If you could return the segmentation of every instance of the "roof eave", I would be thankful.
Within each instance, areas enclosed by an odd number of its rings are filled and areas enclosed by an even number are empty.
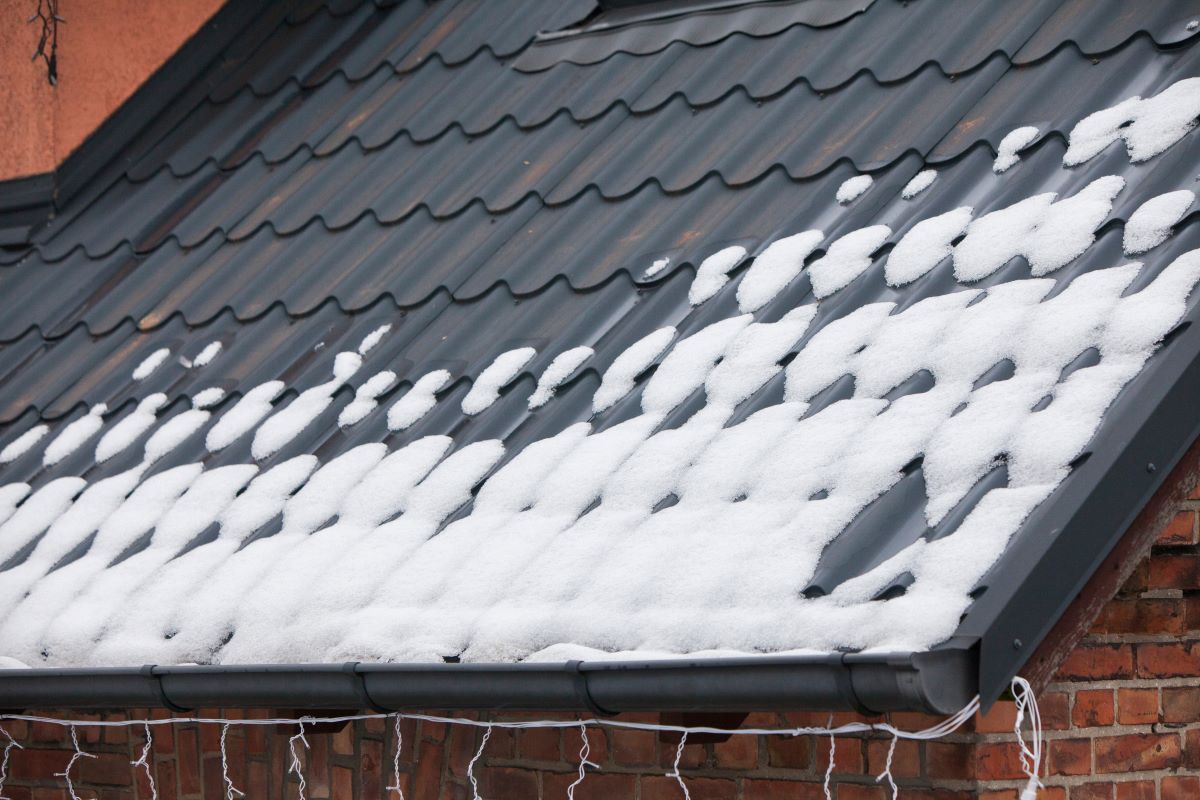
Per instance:
[[[364,708],[386,711],[427,709],[474,710],[529,710],[607,714],[636,711],[849,710],[875,712],[906,710],[952,714],[976,695],[977,657],[974,648],[953,647],[922,653],[860,654],[514,664],[382,664],[370,663],[222,666],[147,666],[139,668],[80,668],[0,670],[0,709],[34,709],[167,708],[181,711],[214,707],[303,709],[308,710]]]

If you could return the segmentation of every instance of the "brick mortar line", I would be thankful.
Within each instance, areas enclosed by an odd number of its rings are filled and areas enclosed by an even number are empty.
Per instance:
[[[1200,722],[1180,723],[1170,723],[1156,722],[1137,725],[1124,724],[1126,725],[1115,724],[1111,726],[1097,726],[1085,728],[1075,728],[1063,730],[1043,731],[1043,741],[1055,741],[1065,739],[1093,739],[1127,735],[1165,735],[1182,733],[1200,728]],[[980,735],[982,743],[1000,743],[1013,742],[1012,734],[989,733]],[[1164,729],[1155,729],[1157,726],[1168,726]],[[1024,738],[1029,739],[1028,732]],[[1091,732],[1102,732],[1097,735]]]
[[[1130,783],[1138,781],[1151,781],[1157,783],[1161,778],[1179,775],[1190,776],[1195,772],[1187,768],[1166,768],[1161,770],[1111,773],[1100,773],[1094,772],[1084,775],[1060,776],[1043,776],[1042,781],[1046,787],[1073,787],[1097,783]],[[1003,780],[978,780],[974,785],[981,790],[999,790],[1023,787],[1026,780],[1005,779]]]
[[[1200,677],[1196,676],[1189,677],[1155,678],[1118,678],[1093,681],[1062,681],[1050,684],[1042,694],[1058,692],[1076,692],[1082,690],[1097,690],[1131,688],[1200,688]]]
[[[1146,644],[1176,644],[1185,646],[1200,644],[1200,638],[1169,633],[1155,634],[1123,633],[1090,633],[1085,639],[1080,641],[1080,645],[1102,645],[1125,644],[1131,645]],[[1178,599],[1176,598],[1145,598],[1149,599]]]

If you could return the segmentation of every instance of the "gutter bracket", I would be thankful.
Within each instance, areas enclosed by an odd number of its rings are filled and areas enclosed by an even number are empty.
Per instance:
[[[157,671],[157,665],[145,665],[139,670],[139,674],[145,677],[153,686],[156,693],[160,699],[163,707],[174,712],[186,713],[192,710],[181,706],[173,702],[167,694]]]
[[[581,706],[587,708],[594,716],[615,716],[615,712],[606,710],[596,703],[590,691],[588,675],[582,668],[584,662],[580,660],[572,660],[565,663],[565,669],[573,674],[575,690]]]
[[[374,700],[367,689],[364,676],[359,670],[360,662],[344,662],[340,671],[349,675],[352,679],[356,693],[361,699],[361,707],[380,713],[391,713],[392,709],[385,708]]]

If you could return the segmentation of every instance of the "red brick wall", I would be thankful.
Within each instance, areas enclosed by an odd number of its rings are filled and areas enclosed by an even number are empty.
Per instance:
[[[1181,800],[1200,797],[1200,549],[1196,533],[1200,492],[1184,506],[1119,594],[1107,605],[1089,635],[1076,647],[1039,699],[1046,729],[1046,789],[1040,796],[1049,800]],[[893,772],[905,800],[1015,800],[1023,781],[1012,731],[1013,704],[1004,703],[966,730],[936,743],[899,742]],[[686,745],[681,768],[693,799],[759,800],[824,798],[821,783],[829,758],[828,738],[735,737],[724,743]],[[475,772],[484,798],[563,798],[577,771],[580,732],[495,729]],[[390,724],[374,719],[332,733],[308,735],[311,748],[304,756],[308,799],[386,797],[394,745]],[[644,731],[590,730],[591,760],[599,765],[577,789],[574,797],[654,800],[683,797],[673,779],[666,778],[676,746]],[[470,798],[467,765],[480,744],[481,730],[407,721],[403,723],[402,785],[409,800]],[[217,726],[156,727],[153,763],[162,800],[224,797]],[[128,765],[141,750],[141,730],[79,728],[81,747],[99,758],[79,760],[74,771],[81,797],[103,800],[143,800],[150,796],[143,776]],[[233,727],[227,741],[231,780],[253,800],[297,798],[297,779],[287,773],[289,729]],[[2,725],[27,748],[13,753],[5,795],[13,800],[58,800],[65,797],[61,773],[71,752],[64,728],[8,722]],[[889,740],[881,737],[839,738],[834,761],[833,788],[836,800],[883,800],[891,795],[872,777],[882,770]],[[825,724],[824,714],[755,714],[745,724],[765,727]],[[915,730],[936,721],[919,715],[896,714],[892,723]],[[627,720],[657,721],[655,715],[628,715]],[[856,718],[852,714],[837,714],[835,723]]]
[[[195,32],[222,4],[222,0],[171,0],[167,2],[143,2],[139,0],[60,0],[58,10],[65,22],[58,26],[58,84],[50,86],[44,62],[32,60],[41,32],[41,25],[26,23],[38,6],[37,0],[0,0],[0,131],[0,180],[52,171]]]

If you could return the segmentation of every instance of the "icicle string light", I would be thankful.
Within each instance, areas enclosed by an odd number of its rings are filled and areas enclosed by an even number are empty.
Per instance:
[[[71,771],[77,761],[82,758],[97,758],[97,755],[86,753],[80,748],[78,738],[76,724],[72,723],[70,726],[70,736],[74,751],[63,772],[54,774],[58,777],[63,777],[65,782],[67,791],[72,800],[81,800],[75,790],[74,784],[71,775]]]
[[[296,774],[298,781],[298,800],[306,800],[306,781],[296,745],[297,741],[303,743],[305,750],[309,750],[309,744],[305,736],[304,727],[306,721],[313,721],[312,717],[304,717],[288,721],[299,726],[298,733],[289,738],[289,748],[291,759],[289,774]],[[282,720],[280,724],[288,724]]]
[[[579,752],[580,760],[577,779],[567,787],[567,800],[574,800],[574,796],[575,788],[584,781],[586,774],[586,767],[590,766],[599,770],[599,765],[587,760],[590,753],[590,741],[588,735],[587,726],[581,722],[579,726],[581,738],[581,748]]]
[[[401,729],[402,715],[396,715],[394,721],[395,748],[393,758],[393,784],[387,787],[387,791],[394,791],[398,794],[399,800],[405,800],[404,792],[401,786],[400,763],[403,741],[403,737]]]
[[[686,745],[688,731],[683,731],[680,736],[676,749],[672,772],[667,773],[667,777],[671,777],[675,779],[684,795],[684,800],[690,800],[690,793],[680,773],[680,764],[683,752]]]
[[[474,774],[474,769],[475,765],[481,757],[493,730],[492,726],[488,725],[481,740],[477,751],[474,756],[468,764],[467,775],[470,781],[472,789],[472,800],[483,800],[479,793],[477,779]]]
[[[0,727],[0,731],[7,740],[1,757],[0,755],[0,800],[10,800],[4,794],[4,784],[7,779],[8,770],[11,752],[14,748],[19,749],[25,749],[5,730]]]
[[[223,781],[225,786],[225,800],[235,800],[235,797],[244,797],[245,793],[235,787],[230,776],[226,742],[230,724],[226,723],[222,727],[220,739],[220,751]]]
[[[150,793],[150,800],[158,800],[157,789],[153,770],[150,759],[153,740],[151,729],[148,724],[144,724],[144,731],[145,739],[143,748],[138,759],[130,762],[131,766],[136,767],[140,766],[144,768],[148,781]]]
[[[297,776],[299,800],[306,800],[306,782],[297,744],[309,748],[304,726],[318,722],[332,724],[369,720],[394,720],[396,743],[393,759],[393,785],[386,787],[402,800],[400,759],[403,742],[400,724],[404,719],[485,729],[477,750],[466,771],[472,787],[473,800],[481,800],[475,769],[494,729],[579,729],[581,740],[579,776],[566,790],[569,800],[586,775],[586,767],[600,768],[590,760],[589,727],[676,733],[680,735],[671,772],[666,774],[677,781],[686,799],[690,796],[679,767],[689,734],[708,734],[724,736],[830,736],[830,751],[824,786],[827,798],[832,796],[831,780],[837,736],[880,732],[891,736],[885,768],[876,781],[887,781],[894,799],[901,795],[891,773],[895,749],[899,740],[935,740],[956,732],[978,712],[981,704],[977,696],[958,712],[934,726],[918,731],[903,731],[888,723],[849,722],[835,727],[831,716],[826,727],[766,728],[731,729],[705,726],[684,726],[602,719],[491,721],[402,712],[320,717],[233,719],[201,717],[172,717],[159,719],[75,720],[19,714],[0,714],[0,721],[27,721],[69,727],[74,752],[64,771],[55,775],[64,778],[71,800],[78,800],[70,770],[80,758],[97,758],[79,748],[78,726],[109,727],[144,726],[146,741],[139,759],[130,763],[145,768],[150,782],[151,800],[158,800],[151,769],[152,725],[209,724],[222,725],[221,750],[227,800],[245,796],[230,781],[225,741],[230,726],[298,726],[298,732],[289,738],[290,766],[287,773]],[[1041,720],[1032,686],[1020,676],[1012,681],[1012,692],[1018,706],[1014,733],[1020,743],[1023,767],[1029,783],[1022,793],[1022,800],[1037,796],[1041,763]],[[10,752],[22,746],[0,726],[7,742],[0,757],[0,800],[2,799]],[[1027,719],[1033,732],[1028,743],[1021,730]]]

